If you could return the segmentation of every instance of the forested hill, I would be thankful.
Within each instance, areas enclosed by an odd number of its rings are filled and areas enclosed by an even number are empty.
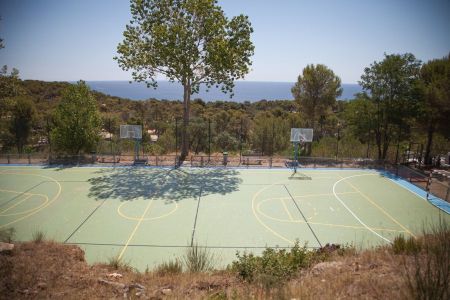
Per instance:
[[[167,122],[176,117],[181,117],[181,111],[182,107],[180,101],[176,101],[149,99],[146,101],[138,101],[109,95],[96,91],[91,91],[98,103],[100,111],[106,113],[119,113],[123,115],[129,113],[133,115],[145,109],[157,119],[161,120],[167,118]],[[283,112],[296,112],[296,106],[294,100],[263,100],[251,103],[247,102],[240,103],[231,101],[225,101],[205,102],[200,99],[194,99],[192,112],[194,116],[202,116],[206,111],[206,115],[210,117],[219,111],[225,111],[230,112],[235,110],[241,113],[245,113],[247,117],[254,117],[259,111],[272,111],[279,115]],[[71,85],[71,83],[65,82],[50,82],[35,80],[25,80],[20,82],[27,95],[31,97],[36,106],[38,112],[45,114],[53,110],[60,100],[64,89]],[[164,109],[160,116],[157,113]],[[151,112],[153,106],[155,112]]]

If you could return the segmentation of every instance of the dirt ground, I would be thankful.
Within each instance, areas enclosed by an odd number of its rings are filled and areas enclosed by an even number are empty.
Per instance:
[[[237,275],[229,271],[216,271],[196,274],[184,273],[172,275],[161,275],[155,272],[140,273],[125,267],[115,269],[108,265],[88,265],[85,260],[83,251],[77,246],[61,244],[49,241],[37,242],[16,243],[13,251],[8,254],[0,254],[0,299],[47,298],[82,299],[110,298],[135,299],[304,299],[404,299],[409,298],[408,290],[402,272],[406,260],[402,256],[396,255],[385,249],[380,249],[342,256],[337,255],[327,262],[320,263],[303,270],[280,287],[267,288],[260,285],[247,283],[239,279]]]

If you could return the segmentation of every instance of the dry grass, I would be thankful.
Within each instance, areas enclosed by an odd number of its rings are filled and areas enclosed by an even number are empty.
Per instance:
[[[351,251],[336,251],[320,253],[319,259],[296,271],[279,285],[263,285],[260,281],[250,282],[242,280],[236,272],[230,270],[199,272],[182,272],[182,260],[168,262],[149,272],[139,273],[115,259],[106,264],[89,265],[85,262],[83,251],[76,246],[64,245],[50,241],[17,243],[16,248],[11,255],[0,255],[0,298],[10,299],[27,298],[67,298],[72,299],[123,298],[124,290],[114,286],[100,283],[99,278],[127,285],[138,283],[146,288],[141,297],[157,299],[310,299],[412,299],[444,299],[442,295],[448,299],[449,241],[449,231],[440,229],[416,241],[421,244],[420,251],[394,253],[392,246],[359,252]],[[114,278],[107,275],[114,272],[120,273],[124,277]],[[131,288],[127,295],[131,298],[135,297],[136,290]],[[438,290],[440,294],[431,294],[431,290]]]

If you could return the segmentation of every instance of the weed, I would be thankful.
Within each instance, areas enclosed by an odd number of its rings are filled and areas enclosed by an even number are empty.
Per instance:
[[[432,225],[427,233],[424,225],[422,244],[420,250],[412,253],[414,261],[413,265],[409,268],[405,262],[404,272],[409,290],[414,298],[419,299],[450,299],[450,228],[448,224],[441,220],[438,225]]]
[[[182,273],[182,263],[180,260],[176,259],[175,260],[171,260],[167,262],[164,262],[156,267],[156,271],[158,275],[178,274],[181,273]]]
[[[129,263],[130,262],[126,262],[121,258],[118,255],[108,258],[108,262],[107,265],[113,269],[116,270],[122,269],[126,270],[130,270],[132,269]]]
[[[212,270],[214,265],[215,258],[213,254],[205,247],[199,247],[197,243],[192,246],[187,248],[186,252],[183,258],[186,269],[188,272],[193,273],[208,271]]]
[[[40,230],[37,230],[32,233],[32,241],[36,243],[40,243],[44,241],[45,240],[45,236],[46,236],[44,232]]]
[[[392,249],[395,255],[396,254],[405,254],[409,255],[412,254],[417,253],[420,251],[421,247],[420,241],[415,239],[414,237],[410,237],[407,239],[402,235],[398,235],[400,236],[395,237],[393,242],[392,245]]]
[[[1,242],[12,243],[13,239],[14,241],[15,233],[15,228],[11,228],[13,227],[9,228],[8,228],[0,230],[0,240]]]

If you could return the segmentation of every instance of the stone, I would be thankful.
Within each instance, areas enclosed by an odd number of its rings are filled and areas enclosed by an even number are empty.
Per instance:
[[[3,254],[9,254],[13,251],[14,247],[14,244],[7,243],[1,242],[0,243],[0,253]]]
[[[162,294],[166,295],[170,295],[172,292],[172,290],[168,288],[165,288],[161,290]]]

